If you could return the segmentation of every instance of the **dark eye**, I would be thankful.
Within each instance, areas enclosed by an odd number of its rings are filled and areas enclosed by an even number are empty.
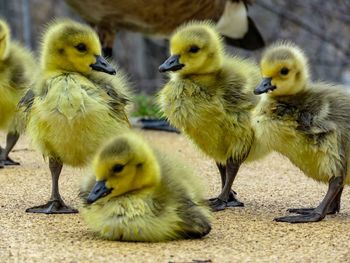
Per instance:
[[[85,44],[83,43],[80,43],[74,47],[80,52],[84,52],[87,51],[87,48]]]
[[[114,165],[112,169],[113,173],[118,173],[122,171],[124,167],[124,165],[119,164],[115,164],[117,165]]]
[[[283,75],[287,75],[289,73],[289,69],[285,67],[284,67],[280,70],[280,74]]]
[[[192,45],[188,51],[191,53],[197,53],[200,49],[198,46],[194,45],[193,46]]]

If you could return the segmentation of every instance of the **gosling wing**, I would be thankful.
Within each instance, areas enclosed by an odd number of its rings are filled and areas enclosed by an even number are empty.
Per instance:
[[[125,108],[129,101],[128,97],[123,94],[119,93],[111,86],[107,84],[103,85],[101,85],[101,88],[105,91],[108,96],[108,102],[107,102],[113,113],[113,115],[120,118],[127,123],[128,123],[129,127],[131,127],[131,125],[128,119],[127,115],[125,111]]]

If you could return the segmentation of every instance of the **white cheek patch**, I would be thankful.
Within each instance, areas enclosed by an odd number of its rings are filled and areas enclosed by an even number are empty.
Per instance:
[[[239,39],[244,37],[248,30],[248,22],[247,11],[243,1],[236,2],[226,1],[225,9],[221,17],[216,26],[217,29],[221,34],[231,38]]]

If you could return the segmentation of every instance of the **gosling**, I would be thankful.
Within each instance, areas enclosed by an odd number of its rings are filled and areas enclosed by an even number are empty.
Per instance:
[[[170,80],[159,93],[159,104],[165,116],[173,126],[184,132],[204,153],[215,160],[221,176],[222,191],[218,197],[209,200],[214,211],[222,210],[228,207],[238,207],[244,205],[236,197],[236,193],[230,189],[241,164],[246,160],[252,160],[264,155],[262,149],[254,146],[254,133],[251,126],[251,112],[259,100],[253,94],[254,87],[261,81],[258,66],[249,60],[230,56],[224,53],[222,40],[212,24],[207,22],[192,22],[178,28],[171,38],[170,43],[171,56],[159,67],[160,72],[170,72]],[[252,147],[257,150],[251,151]]]
[[[9,156],[9,154],[17,142],[25,124],[23,123],[24,119],[18,111],[17,113],[17,105],[35,78],[35,62],[34,58],[30,52],[17,42],[11,40],[10,28],[5,20],[0,19],[0,103],[0,130],[7,132],[6,141],[6,146],[4,149],[0,147],[0,168],[2,168],[6,165],[19,165],[19,162],[12,160]]]
[[[350,183],[350,175],[348,167],[350,146],[350,95],[344,88],[330,83],[311,81],[307,57],[301,49],[292,43],[282,42],[271,46],[264,53],[261,60],[261,71],[264,78],[260,85],[255,88],[255,94],[262,94],[263,98],[254,113],[253,119],[257,140],[271,150],[274,150],[289,158],[293,164],[303,171],[305,175],[321,182],[328,183],[329,187],[326,195],[320,204],[315,208],[302,208],[291,209],[287,211],[300,215],[275,218],[278,222],[300,223],[315,222],[324,219],[327,214],[334,214],[340,211],[340,201],[344,185]]]
[[[91,229],[105,239],[124,241],[139,241],[154,242],[181,239],[200,238],[208,234],[211,229],[209,208],[203,198],[203,191],[196,177],[182,164],[150,147],[142,138],[134,134],[128,133],[116,137],[98,152],[93,162],[94,174],[85,178],[82,185],[80,194],[84,203],[80,210],[82,216]]]
[[[77,210],[66,205],[59,194],[58,182],[61,171],[64,164],[76,167],[83,167],[89,162],[102,143],[109,138],[129,129],[129,124],[125,109],[128,101],[127,90],[128,86],[122,73],[116,74],[115,70],[101,55],[101,47],[96,33],[88,26],[69,20],[58,20],[50,25],[44,36],[41,53],[41,74],[32,93],[23,103],[27,108],[29,116],[27,130],[33,141],[45,157],[49,158],[49,166],[52,177],[52,192],[50,201],[46,204],[27,209],[27,212],[48,214],[53,213],[76,213]]]

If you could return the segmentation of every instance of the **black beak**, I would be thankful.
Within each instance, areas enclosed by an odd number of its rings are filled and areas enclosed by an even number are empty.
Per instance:
[[[264,78],[260,84],[255,88],[254,93],[255,95],[259,95],[265,93],[266,93],[275,89],[276,89],[276,86],[273,86],[271,83],[272,78]]]
[[[175,71],[182,69],[185,65],[180,63],[179,61],[180,57],[180,55],[173,55],[169,57],[164,63],[159,66],[159,72],[160,72]]]
[[[97,56],[96,57],[96,61],[95,63],[90,65],[90,67],[94,70],[104,72],[109,74],[114,75],[116,74],[116,70],[101,56],[99,55]]]
[[[110,193],[114,189],[110,188],[107,188],[105,182],[106,181],[97,181],[87,198],[86,202],[89,204],[91,204],[101,198],[104,197]]]

